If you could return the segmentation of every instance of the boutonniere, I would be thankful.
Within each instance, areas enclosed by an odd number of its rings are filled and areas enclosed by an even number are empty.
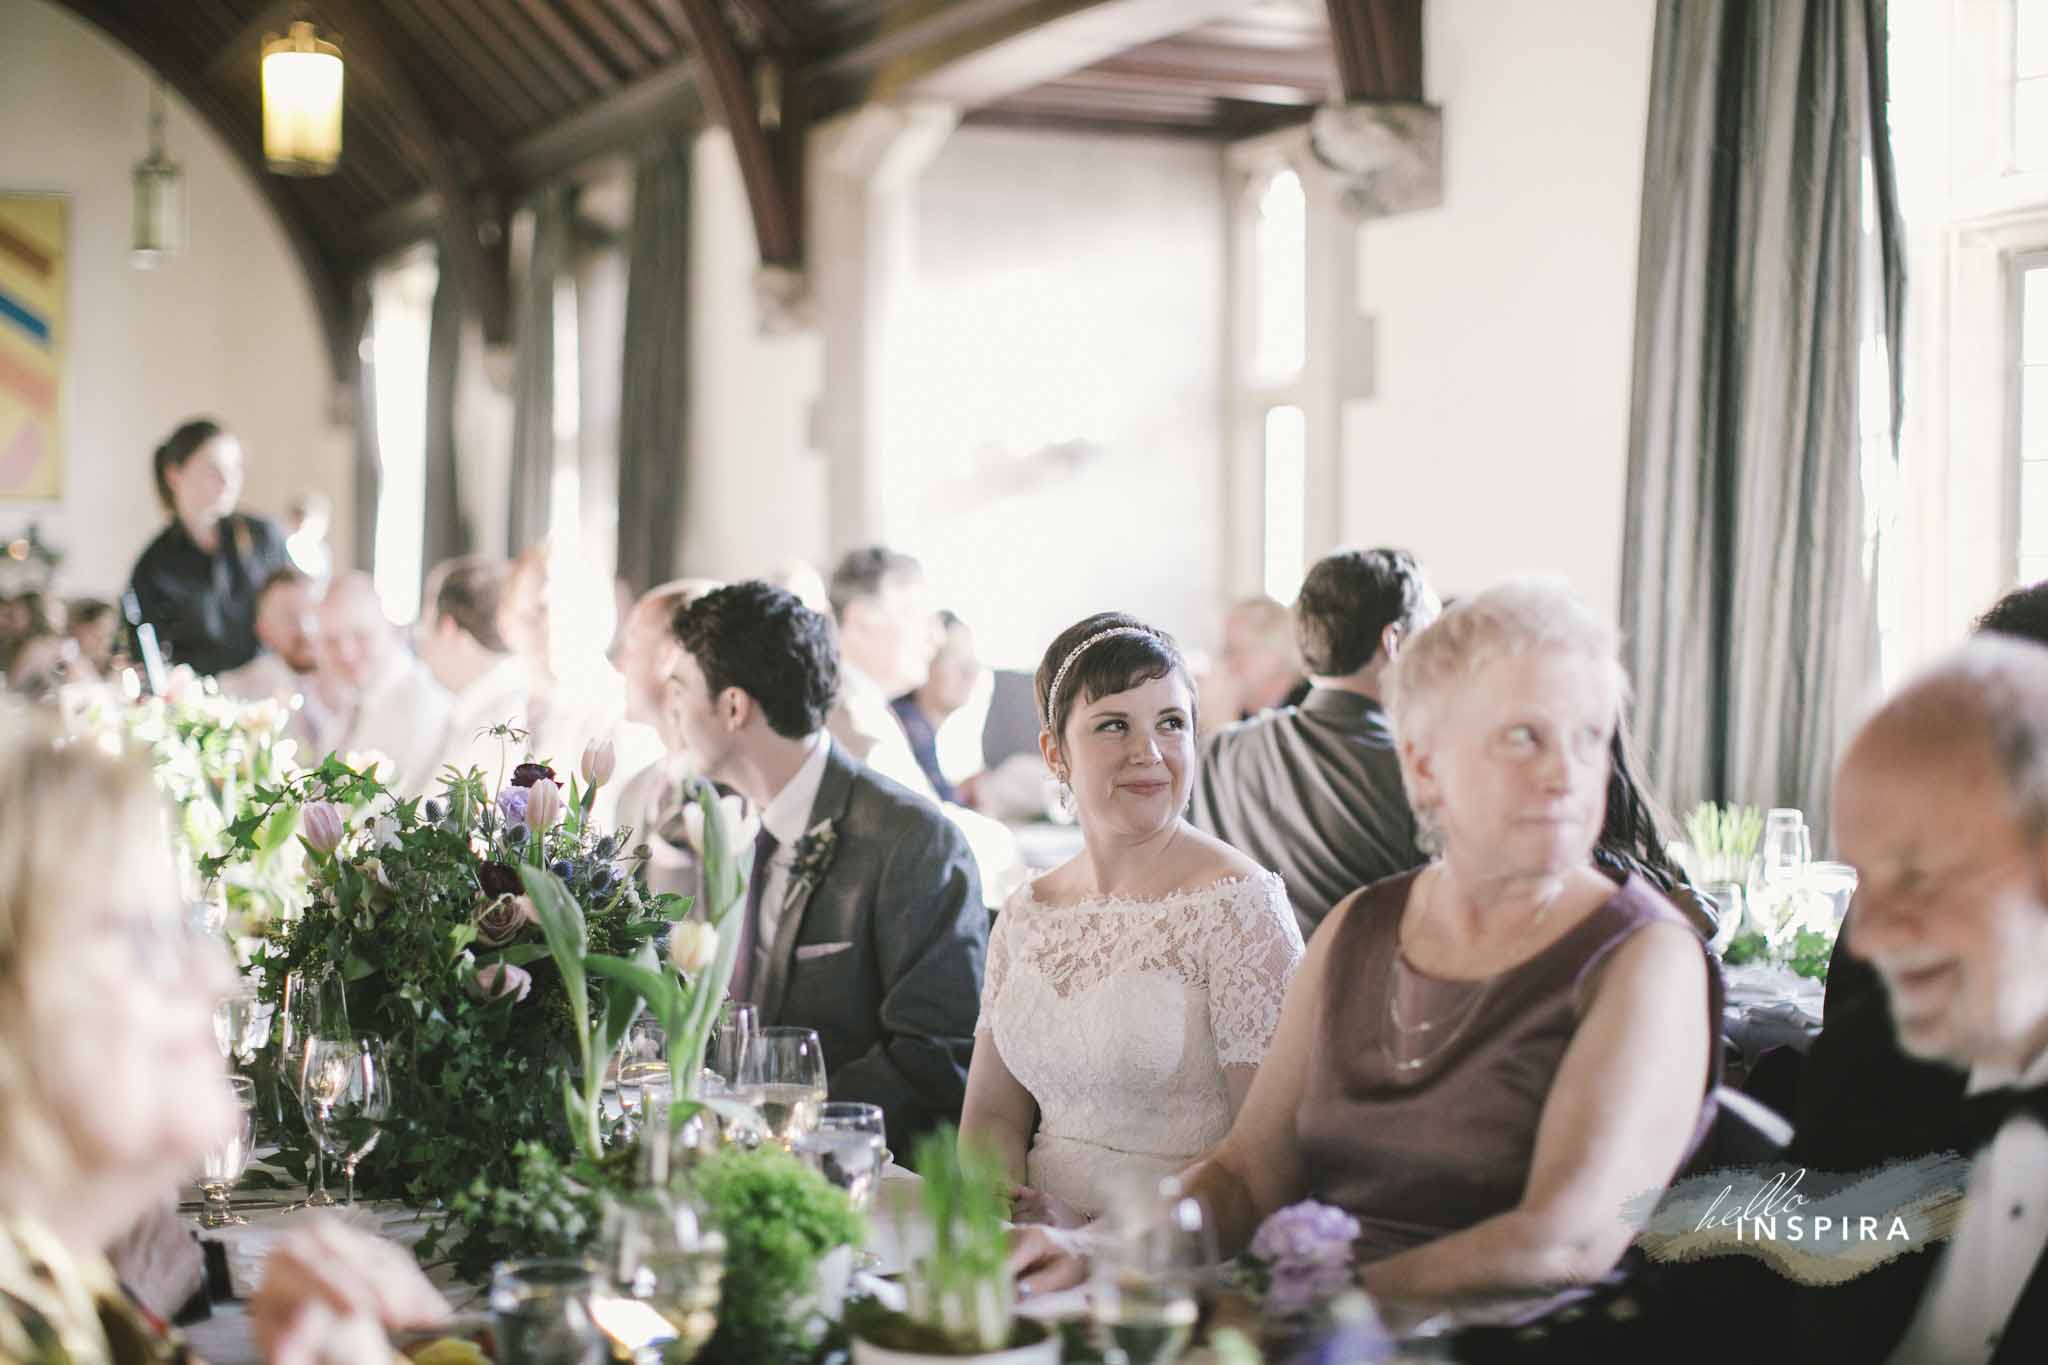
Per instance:
[[[836,850],[837,835],[829,819],[815,825],[797,841],[786,902],[808,894],[828,871]]]

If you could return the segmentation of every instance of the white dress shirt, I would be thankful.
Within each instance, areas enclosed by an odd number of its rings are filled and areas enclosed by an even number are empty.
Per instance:
[[[936,791],[915,755],[908,738],[882,687],[842,658],[840,695],[828,716],[828,731],[855,760],[928,800],[937,803]]]
[[[1965,1190],[1965,1204],[1957,1235],[1940,1259],[1906,1333],[1891,1358],[1892,1365],[1986,1365],[1994,1355],[2003,1330],[2048,1243],[2048,1129],[2029,1114],[2009,1118],[1974,1163]],[[1980,1067],[1971,1072],[1968,1094],[2009,1086],[2025,1089],[2048,1083],[2048,1051],[2017,1077],[2005,1068]]]
[[[465,772],[474,767],[484,775],[487,790],[493,791],[510,779],[512,767],[525,759],[525,744],[516,740],[503,740],[484,732],[503,723],[522,730],[528,728],[529,673],[523,658],[508,654],[453,696],[446,735],[431,786],[438,788],[440,770],[450,766]]]
[[[434,767],[445,738],[450,708],[449,695],[413,655],[398,649],[345,713],[331,747],[340,754],[375,752],[389,760],[379,778],[402,797],[422,795],[435,786],[437,777]]]
[[[784,903],[795,859],[797,842],[808,832],[810,817],[826,768],[832,739],[822,730],[810,737],[808,754],[799,769],[762,811],[761,824],[776,839],[776,848],[770,858],[760,900],[752,979],[757,989],[765,981],[774,946],[782,925]]]

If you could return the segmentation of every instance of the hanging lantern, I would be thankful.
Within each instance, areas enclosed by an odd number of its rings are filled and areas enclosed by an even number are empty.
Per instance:
[[[141,269],[153,269],[163,257],[181,251],[185,240],[185,207],[182,168],[166,156],[164,149],[164,96],[161,82],[155,82],[151,91],[148,154],[135,165],[133,173],[134,196],[132,265]]]
[[[265,158],[271,172],[305,176],[328,174],[335,169],[342,147],[343,63],[338,45],[318,39],[310,21],[294,21],[285,37],[266,37],[262,50],[263,130]]]

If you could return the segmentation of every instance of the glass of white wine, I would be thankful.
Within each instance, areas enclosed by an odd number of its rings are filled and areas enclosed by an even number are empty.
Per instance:
[[[231,1210],[232,1191],[249,1164],[253,1142],[255,1099],[254,1081],[247,1076],[233,1075],[226,1078],[236,1100],[237,1114],[232,1129],[204,1153],[199,1183],[205,1202],[199,1225],[206,1229],[245,1225],[248,1221]]]
[[[1111,1220],[1111,1233],[1095,1256],[1091,1299],[1094,1322],[1105,1343],[1107,1365],[1160,1365],[1178,1359],[1191,1344],[1199,1317],[1199,1287],[1215,1260],[1213,1232],[1198,1201],[1184,1195],[1177,1181],[1163,1180],[1149,1196],[1127,1202]]]
[[[795,1027],[771,1027],[758,1030],[749,1041],[741,1064],[740,1089],[742,1098],[760,1112],[770,1139],[791,1152],[798,1138],[814,1129],[827,1094],[827,1073],[821,1043],[815,1030]]]
[[[382,1131],[376,1126],[390,1114],[390,1078],[383,1040],[365,1033],[345,1040],[310,1040],[303,1082],[303,1102],[308,1126],[323,1153],[344,1163],[347,1205],[353,1206],[353,1181],[359,1160],[375,1147]]]

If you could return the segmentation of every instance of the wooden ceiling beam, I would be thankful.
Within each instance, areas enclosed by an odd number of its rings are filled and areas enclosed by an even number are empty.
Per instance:
[[[790,100],[785,99],[781,126],[772,134],[762,125],[750,69],[716,0],[681,0],[693,45],[704,73],[711,103],[731,135],[753,217],[762,265],[801,268],[802,254],[798,157],[802,147],[802,127]]]
[[[970,109],[1043,84],[1118,54],[1249,10],[1253,0],[958,0],[915,21],[895,26],[806,70],[804,76],[817,87],[820,116],[869,100],[908,97],[936,98]]]
[[[595,53],[553,8],[549,0],[519,0],[521,10],[543,34],[549,42],[575,65],[594,90],[601,92],[612,90],[619,82]]]
[[[675,54],[676,38],[647,10],[642,8],[637,0],[605,0],[606,7],[631,33],[648,55],[657,61],[665,61]]]
[[[565,6],[593,39],[609,52],[621,71],[628,77],[636,75],[646,67],[648,58],[594,0],[552,0],[556,4]]]
[[[1246,102],[1290,106],[1314,106],[1328,98],[1327,86],[1309,87],[1286,81],[1262,81],[1241,77],[1228,77],[1206,72],[1189,72],[1147,66],[1122,68],[1104,63],[1073,73],[1046,87],[1058,89],[1125,91],[1217,99],[1234,99]]]
[[[328,348],[331,371],[337,386],[352,382],[356,364],[356,338],[351,330],[346,291],[339,273],[310,228],[306,215],[288,196],[283,185],[264,166],[260,142],[260,125],[239,121],[193,68],[177,63],[154,34],[142,28],[110,0],[62,0],[66,7],[104,32],[164,80],[229,149],[284,232],[312,298]]]
[[[495,0],[487,6],[483,0],[454,0],[455,10],[472,32],[499,31],[504,33],[553,95],[558,109],[570,109],[582,104],[603,88],[587,81],[536,29],[524,11]]]
[[[1424,99],[1422,0],[1328,0],[1331,33],[1343,95],[1347,101],[1389,101],[1420,102]]]

